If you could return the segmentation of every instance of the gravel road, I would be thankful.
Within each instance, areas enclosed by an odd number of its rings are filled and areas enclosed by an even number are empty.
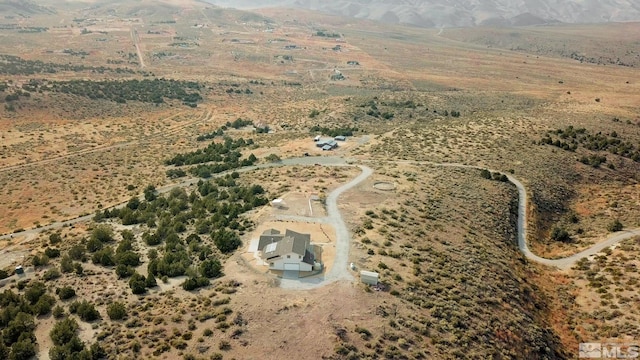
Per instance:
[[[351,240],[349,231],[338,209],[338,199],[341,194],[356,186],[369,177],[374,171],[365,165],[355,165],[361,169],[362,173],[352,180],[336,189],[327,196],[327,204],[328,216],[323,218],[313,218],[301,217],[288,219],[292,220],[312,222],[321,222],[331,224],[336,230],[336,256],[333,265],[324,276],[296,279],[281,279],[281,286],[286,288],[299,289],[307,289],[322,286],[330,282],[341,280],[353,281],[353,276],[348,268],[350,244]],[[640,235],[640,228],[627,230],[615,233],[610,236],[604,241],[569,257],[557,259],[546,259],[533,254],[528,247],[527,240],[527,222],[526,218],[528,197],[526,190],[520,181],[510,174],[505,174],[511,183],[515,185],[519,194],[518,218],[517,227],[519,249],[529,260],[564,270],[568,269],[580,259],[593,255],[621,241]],[[346,159],[338,157],[300,157],[298,158],[288,158],[278,162],[256,165],[216,174],[213,177],[220,177],[232,172],[246,172],[258,169],[285,166],[305,165],[352,166]],[[22,231],[0,236],[0,240],[26,235],[28,239],[41,232],[92,220],[94,214],[72,219]],[[454,163],[443,163],[408,161],[400,160],[396,163],[407,163],[419,165],[476,169],[481,170],[485,167]],[[189,178],[178,183],[165,186],[158,189],[158,193],[165,193],[176,187],[185,187],[196,184],[201,178]],[[0,256],[11,251],[21,243],[17,243],[7,247],[0,252]],[[126,206],[125,202],[111,207],[116,208]],[[495,172],[496,170],[486,169]]]

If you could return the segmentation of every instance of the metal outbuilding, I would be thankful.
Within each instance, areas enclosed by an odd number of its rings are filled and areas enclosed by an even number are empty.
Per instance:
[[[379,274],[376,272],[374,272],[362,270],[360,273],[360,278],[363,283],[371,285],[376,285],[378,284]]]

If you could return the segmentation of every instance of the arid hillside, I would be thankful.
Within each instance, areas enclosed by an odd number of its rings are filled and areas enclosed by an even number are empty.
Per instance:
[[[220,6],[247,9],[274,7],[302,8],[342,16],[373,20],[388,23],[409,25],[429,28],[483,26],[525,26],[560,23],[589,23],[635,21],[640,20],[640,9],[635,1],[600,1],[594,2],[545,0],[523,1],[457,0],[453,1],[433,0],[410,1],[406,0],[382,1],[370,1],[346,0],[326,2],[311,0],[276,0],[266,1],[244,0],[235,1],[223,0],[208,0],[208,2]]]
[[[542,265],[524,256],[518,245],[519,194],[509,176],[522,182],[527,195],[526,231],[530,251],[547,259],[562,259],[596,246],[612,236],[637,233],[640,156],[640,96],[633,36],[619,36],[640,32],[638,23],[499,29],[423,29],[327,15],[306,10],[261,9],[253,12],[219,8],[205,3],[173,0],[161,2],[46,2],[22,15],[1,6],[0,92],[0,309],[0,358],[66,359],[76,355],[97,358],[245,359],[256,358],[351,359],[576,358],[579,342],[628,341],[637,336],[636,239],[631,238],[561,269]],[[272,228],[310,233],[314,269],[311,273],[271,270],[256,242],[262,232]],[[378,272],[378,286],[362,284],[359,270]],[[13,274],[20,265],[25,274]]]

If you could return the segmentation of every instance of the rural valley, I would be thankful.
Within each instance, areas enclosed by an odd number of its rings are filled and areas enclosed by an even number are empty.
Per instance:
[[[577,359],[581,343],[637,344],[640,339],[639,281],[640,219],[640,22],[577,24],[554,22],[534,26],[424,27],[323,13],[311,10],[273,7],[239,10],[191,0],[59,1],[0,0],[0,267],[0,359]]]

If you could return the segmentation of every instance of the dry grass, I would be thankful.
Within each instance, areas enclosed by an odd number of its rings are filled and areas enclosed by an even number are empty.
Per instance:
[[[353,27],[342,19],[300,12],[292,19],[289,12],[263,10],[259,16],[175,2],[146,13],[133,5],[120,5],[123,18],[108,20],[105,6],[86,11],[70,4],[61,24],[59,16],[35,15],[22,22],[49,26],[50,32],[24,35],[5,30],[6,48],[27,59],[97,66],[124,66],[166,77],[203,81],[207,86],[204,103],[194,110],[176,103],[153,106],[132,103],[122,106],[65,95],[39,94],[20,100],[16,113],[0,108],[0,197],[6,205],[0,209],[0,233],[66,219],[127,200],[149,184],[168,185],[163,162],[170,155],[204,147],[195,138],[239,117],[270,126],[273,134],[249,134],[246,130],[228,131],[231,137],[253,137],[258,147],[246,150],[261,158],[273,153],[281,157],[322,154],[310,140],[310,126],[358,126],[358,137],[349,139],[335,154],[367,161],[377,171],[369,181],[340,198],[341,209],[355,238],[351,258],[358,268],[378,270],[391,292],[371,292],[361,285],[338,283],[304,293],[279,289],[275,279],[247,265],[247,259],[237,254],[225,262],[226,276],[200,292],[184,292],[175,279],[144,297],[132,296],[125,282],[117,280],[112,270],[86,263],[84,278],[67,273],[51,286],[71,285],[80,297],[96,302],[105,320],[83,325],[82,338],[89,342],[99,339],[125,356],[177,358],[191,353],[199,357],[250,358],[258,351],[272,358],[308,357],[309,351],[326,358],[409,357],[453,358],[483,356],[499,351],[503,356],[518,357],[540,344],[563,353],[556,337],[537,330],[553,327],[569,355],[574,353],[577,341],[637,335],[632,289],[634,245],[629,243],[567,275],[553,275],[524,263],[514,246],[512,208],[516,191],[506,184],[482,179],[476,172],[411,165],[398,160],[466,163],[514,173],[531,191],[530,237],[534,251],[545,256],[567,255],[601,239],[609,222],[616,217],[629,227],[637,226],[637,164],[608,154],[617,170],[591,168],[576,162],[577,154],[534,144],[548,130],[574,125],[605,132],[614,131],[633,143],[640,138],[637,116],[640,90],[633,68],[582,64],[577,61],[454,41],[430,31],[361,23]],[[306,216],[307,196],[312,193],[325,193],[356,175],[357,170],[320,167],[266,169],[242,175],[242,181],[262,184],[272,197],[283,196],[291,205],[289,213]],[[589,26],[517,30],[589,45],[573,32],[591,31]],[[11,263],[43,250],[48,234],[32,239],[13,239],[11,243],[26,242],[12,251]],[[126,302],[131,317],[117,323],[105,319],[105,303],[116,300]],[[345,33],[341,51],[330,50],[336,42],[310,35],[319,26]],[[133,77],[145,76],[84,73],[37,74],[51,79]],[[86,227],[64,228],[63,252],[86,236]],[[568,245],[549,241],[550,230],[558,224],[566,227],[576,240]],[[132,53],[131,28],[138,29],[146,68],[142,69]],[[247,214],[260,228],[272,219],[266,209]],[[397,188],[389,193],[372,189],[374,181],[393,181]],[[605,42],[617,33],[621,26],[595,28]],[[58,43],[90,53],[84,58],[64,54]],[[50,321],[42,321],[37,331],[43,348]],[[18,86],[35,76],[2,76]],[[390,120],[368,114],[372,102],[381,113],[392,113]],[[332,81],[329,77],[335,67],[347,77],[345,81]],[[229,87],[252,90],[252,95],[226,93]],[[450,36],[479,42],[460,30]],[[460,353],[470,343],[477,344],[476,353]],[[593,287],[593,279],[606,279],[606,285]],[[461,117],[446,116],[444,111],[461,111]],[[347,60],[358,60],[360,67],[347,67]],[[416,107],[397,105],[410,99]],[[71,27],[72,18],[92,19],[78,22]],[[315,108],[320,114],[313,119],[308,116]],[[185,41],[186,48],[169,44]],[[568,221],[575,212],[579,222]],[[82,27],[94,33],[81,35]]]

